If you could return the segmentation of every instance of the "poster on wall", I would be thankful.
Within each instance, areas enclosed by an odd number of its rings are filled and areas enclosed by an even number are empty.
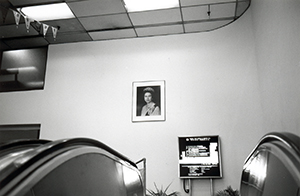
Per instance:
[[[165,81],[161,80],[159,81],[149,81],[133,82],[132,89],[133,93],[132,104],[132,121],[134,122],[157,121],[164,121],[165,119]]]
[[[178,136],[179,152],[179,177],[182,178],[222,178],[221,157],[219,136]]]

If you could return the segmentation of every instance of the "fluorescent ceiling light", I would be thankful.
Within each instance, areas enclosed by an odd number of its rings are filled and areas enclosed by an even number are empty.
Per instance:
[[[44,21],[51,20],[62,19],[75,18],[74,14],[72,12],[69,7],[66,3],[55,3],[57,4],[53,4],[41,5],[25,7],[21,8],[21,12],[23,12],[28,17],[38,21]]]
[[[141,11],[154,10],[172,8],[179,7],[179,0],[124,0],[125,6],[128,12],[136,12]]]

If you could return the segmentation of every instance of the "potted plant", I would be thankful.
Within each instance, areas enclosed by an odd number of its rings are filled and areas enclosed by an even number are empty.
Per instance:
[[[239,191],[237,190],[233,190],[231,186],[228,186],[226,189],[219,191],[216,193],[216,196],[240,196]]]
[[[180,195],[179,192],[175,192],[177,191],[167,194],[167,191],[169,187],[172,184],[170,184],[165,188],[167,189],[163,189],[163,188],[162,186],[160,190],[154,182],[155,189],[156,189],[155,191],[151,190],[148,190],[147,188],[147,190],[149,194],[145,194],[148,196],[178,196]]]

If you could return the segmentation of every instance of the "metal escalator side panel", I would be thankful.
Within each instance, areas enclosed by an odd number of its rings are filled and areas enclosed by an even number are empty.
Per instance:
[[[16,140],[7,142],[0,145],[0,188],[2,189],[4,185],[5,187],[7,177],[11,175],[11,173],[15,173],[13,172],[18,169],[18,165],[14,164],[14,163],[17,159],[21,158],[27,154],[31,151],[34,151],[34,149],[51,141],[47,140],[41,140],[23,139],[19,139],[21,140]]]
[[[52,142],[48,140],[41,140],[23,139],[19,139],[21,140],[16,140],[4,143],[3,142],[0,146],[0,161],[1,159],[1,158],[9,154],[18,152],[23,150],[32,149],[33,149],[40,146],[46,144],[44,143]]]
[[[271,133],[264,136],[258,143],[246,160],[243,167],[240,191],[242,196],[270,196],[293,195],[295,196],[299,194],[300,186],[300,139],[298,136],[288,133]]]
[[[0,184],[1,186],[0,192],[0,196],[5,195],[11,190],[12,190],[16,187],[33,172],[38,168],[47,162],[60,154],[61,154],[69,150],[76,148],[76,147],[61,148],[54,150],[50,148],[52,152],[43,151],[39,153],[40,149],[43,149],[43,146],[36,148],[22,154],[12,161],[5,169],[11,169],[11,171],[7,174],[5,178],[1,180]]]
[[[40,146],[33,149],[32,151],[25,153],[21,156],[17,158],[8,166],[10,169],[15,168],[9,172],[0,183],[1,188],[0,193],[10,189],[13,185],[12,184],[17,181],[20,177],[24,177],[30,173],[30,168],[34,168],[37,164],[41,164],[52,158],[57,155],[72,148],[76,148],[82,146],[89,146],[98,148],[103,149],[113,155],[120,159],[124,160],[130,164],[134,167],[136,167],[135,163],[123,155],[119,153],[113,149],[102,143],[96,140],[91,139],[87,138],[73,138],[69,139],[63,139],[50,142],[46,142],[46,143]]]
[[[57,196],[62,195],[66,196],[71,195],[91,195],[114,196],[143,196],[143,187],[140,174],[137,168],[133,166],[129,163],[102,149],[94,147],[89,147],[81,146],[61,153],[39,166],[35,166],[35,169],[29,168],[32,172],[26,176],[19,182],[17,186],[8,191],[5,195],[20,196],[30,195],[30,192],[33,192],[35,196],[48,196],[53,195]],[[128,183],[128,177],[125,181],[126,171],[131,171],[131,183]]]

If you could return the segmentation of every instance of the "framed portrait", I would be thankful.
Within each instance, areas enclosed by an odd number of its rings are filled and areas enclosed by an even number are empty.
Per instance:
[[[165,121],[165,81],[161,80],[162,81],[149,81],[133,82],[132,88],[133,92],[132,107],[132,121],[134,122],[157,121]]]

